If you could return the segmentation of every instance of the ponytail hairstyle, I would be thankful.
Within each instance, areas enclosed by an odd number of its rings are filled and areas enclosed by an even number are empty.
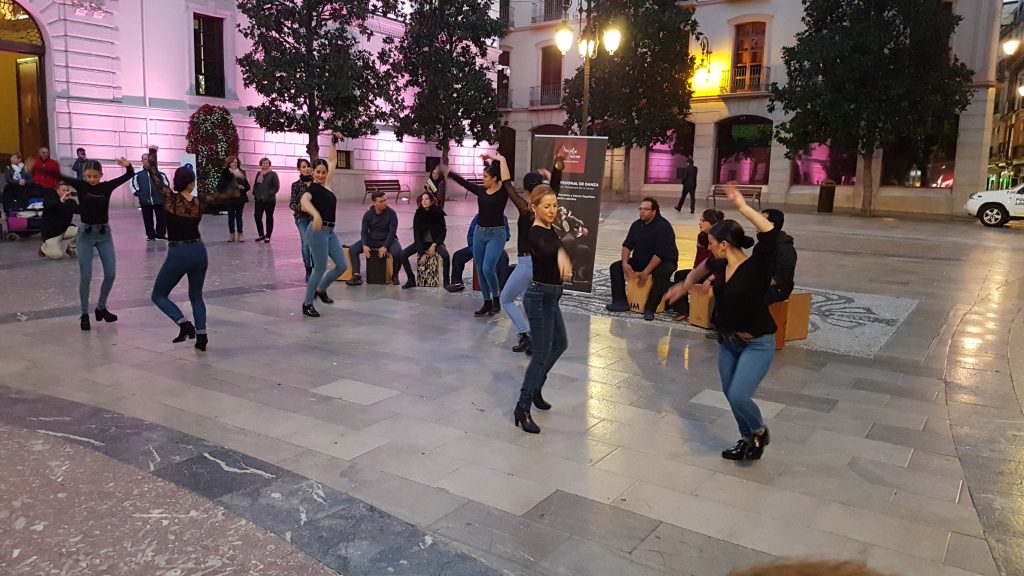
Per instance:
[[[84,164],[84,168],[83,172],[91,170],[99,173],[102,175],[103,171],[100,162],[95,160],[86,160]]]
[[[541,184],[534,187],[530,194],[529,200],[531,205],[535,207],[540,203],[545,196],[552,195],[556,195],[555,191],[548,185],[544,184]]]
[[[742,227],[737,221],[730,219],[726,219],[715,224],[711,229],[709,235],[719,242],[724,242],[738,249],[745,249],[754,246],[754,239],[746,235]]]
[[[484,167],[484,172],[493,178],[497,180],[501,181],[501,177],[500,162],[496,160],[492,160],[492,161]]]
[[[713,208],[710,208],[703,211],[702,216],[703,220],[712,226],[724,220],[725,218],[724,212]]]
[[[181,166],[176,169],[173,178],[173,190],[176,192],[183,192],[188,186],[196,181],[196,176],[193,170],[188,166]]]

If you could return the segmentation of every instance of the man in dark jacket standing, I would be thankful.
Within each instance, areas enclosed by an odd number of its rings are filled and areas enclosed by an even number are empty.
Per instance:
[[[136,173],[131,182],[133,193],[138,199],[142,213],[146,234],[148,242],[158,239],[166,239],[163,203],[163,197],[158,188],[152,185],[148,169],[149,165],[149,154],[143,154],[141,158],[142,169]],[[163,184],[169,186],[169,183],[165,174],[160,172]]]
[[[682,194],[675,208],[676,212],[680,211],[688,194],[690,197],[690,213],[694,215],[695,209],[695,205],[698,169],[694,164],[692,158],[687,158],[687,165],[684,169],[682,181]]]
[[[641,287],[647,282],[653,282],[644,309],[644,319],[650,321],[654,319],[656,310],[671,282],[671,278],[678,266],[678,251],[673,227],[660,213],[660,207],[655,199],[648,197],[642,200],[638,209],[640,218],[632,224],[622,245],[621,260],[613,263],[609,269],[613,301],[605,307],[608,311],[625,312],[630,310],[626,292],[626,282],[636,276]]]
[[[784,222],[784,213],[776,209],[766,209],[761,212],[766,218],[774,224],[775,229],[779,231],[776,242],[776,252],[772,282],[766,294],[766,303],[770,304],[787,300],[794,289],[795,268],[797,261],[797,255],[792,237],[782,230]]]
[[[395,285],[400,284],[398,270],[401,260],[402,247],[397,239],[398,220],[397,213],[387,205],[387,200],[384,192],[377,191],[371,194],[372,205],[363,216],[360,232],[361,239],[349,248],[350,257],[353,270],[353,278],[345,283],[351,286],[357,286],[363,283],[360,273],[360,255],[370,258],[371,250],[376,250],[380,258],[384,258],[389,251],[392,256],[393,276],[392,280]]]

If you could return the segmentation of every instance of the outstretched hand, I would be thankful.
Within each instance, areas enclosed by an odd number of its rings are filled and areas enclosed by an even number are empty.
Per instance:
[[[116,162],[119,166],[123,168],[130,166],[132,164],[124,157],[119,157]]]
[[[744,196],[739,191],[735,182],[730,182],[725,185],[725,195],[733,204],[738,209],[742,209],[747,205]]]
[[[666,292],[663,298],[663,302],[669,305],[673,304],[685,295],[686,293],[683,282],[678,282],[671,286]]]

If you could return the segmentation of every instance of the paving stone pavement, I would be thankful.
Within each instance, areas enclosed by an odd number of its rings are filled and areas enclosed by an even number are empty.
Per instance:
[[[761,462],[738,466],[717,455],[736,438],[735,424],[718,390],[715,344],[696,331],[602,316],[566,313],[571,346],[548,380],[553,411],[535,416],[544,433],[533,437],[513,428],[509,416],[527,361],[509,350],[515,333],[506,317],[472,318],[477,302],[433,289],[338,285],[318,321],[301,317],[302,266],[292,221],[282,206],[272,244],[228,244],[223,217],[207,217],[202,227],[211,254],[207,288],[211,344],[206,355],[169,341],[177,330],[147,299],[166,246],[145,241],[137,211],[122,208],[111,215],[120,269],[109,306],[121,319],[83,334],[77,327],[77,265],[37,260],[35,242],[0,243],[0,383],[13,389],[0,403],[21,390],[76,402],[142,423],[134,433],[107,445],[102,427],[77,436],[105,443],[99,451],[148,471],[147,445],[176,465],[204,454],[161,439],[146,424],[174,429],[209,444],[209,454],[235,469],[227,454],[250,458],[354,500],[292,531],[292,543],[315,557],[333,557],[335,567],[366,556],[339,536],[359,526],[383,527],[384,548],[416,560],[407,544],[429,536],[462,562],[509,574],[718,574],[780,556],[817,555],[860,559],[894,574],[1024,574],[1024,421],[1018,400],[1024,369],[1023,326],[1024,231],[1018,226],[993,231],[968,221],[920,221],[790,213],[786,225],[799,251],[797,284],[811,288],[914,300],[918,303],[871,359],[789,346],[779,353],[759,395],[775,440]],[[249,482],[205,484],[207,468],[153,467],[155,476],[187,486],[225,508],[255,506],[246,518],[277,535],[286,520]],[[596,265],[608,266],[636,211],[633,205],[606,204]],[[450,248],[459,249],[475,205],[465,200],[448,205]],[[696,220],[671,211],[684,261],[692,257]],[[353,239],[361,205],[342,203],[339,235]],[[411,208],[400,204],[400,241],[410,238]],[[172,295],[188,310],[183,286]]]

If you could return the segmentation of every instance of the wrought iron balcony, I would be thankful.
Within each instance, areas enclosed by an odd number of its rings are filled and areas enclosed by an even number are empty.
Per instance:
[[[721,90],[722,94],[736,94],[760,92],[766,92],[770,81],[770,67],[759,65],[751,65],[747,66],[736,66],[729,70],[722,83]]]
[[[498,107],[500,109],[510,109],[514,108],[513,101],[513,89],[507,86],[499,86],[497,91]]]
[[[563,16],[563,6],[561,0],[538,0],[533,5],[532,23],[561,20]]]
[[[561,105],[562,93],[562,85],[559,83],[531,87],[530,94],[530,107],[541,106],[557,106]]]
[[[510,27],[515,27],[515,8],[503,2],[499,7],[499,14],[498,19],[505,23]]]

